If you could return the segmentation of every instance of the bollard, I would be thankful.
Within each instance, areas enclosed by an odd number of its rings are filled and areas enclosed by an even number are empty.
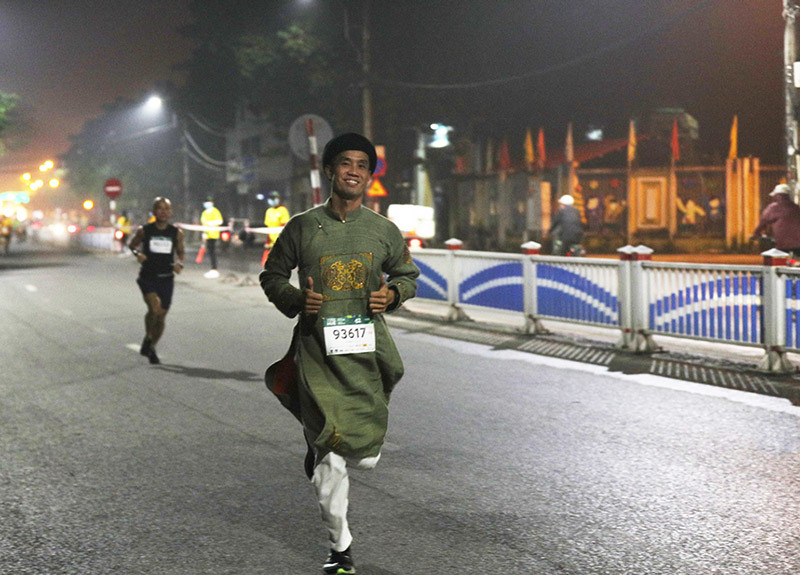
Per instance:
[[[654,342],[651,334],[647,333],[648,323],[648,289],[642,262],[652,260],[653,250],[645,245],[641,245],[634,247],[629,245],[617,250],[620,255],[620,260],[625,263],[621,265],[619,278],[620,324],[622,331],[622,337],[619,346],[635,353],[651,353],[661,349]]]
[[[785,266],[788,262],[790,254],[774,248],[759,254],[763,257],[763,266]]]
[[[456,238],[451,238],[444,242],[449,252],[447,256],[449,260],[449,270],[447,280],[448,290],[448,301],[450,308],[447,317],[447,321],[457,321],[469,319],[459,305],[459,300],[458,283],[460,276],[460,263],[456,257],[456,251],[461,250],[464,242]]]
[[[463,246],[463,241],[455,238],[451,238],[444,242],[448,250],[460,250]]]
[[[523,243],[520,247],[522,250],[523,254],[528,255],[536,255],[540,254],[541,244],[534,241],[530,241]]]
[[[644,245],[640,244],[633,249],[634,261],[651,261],[654,250]]]
[[[537,268],[533,258],[524,258],[523,263],[523,304],[526,321],[524,331],[528,334],[538,335],[550,333],[542,324],[538,316],[537,283]],[[524,255],[540,255],[541,244],[534,241],[528,241],[520,245]]]
[[[764,269],[762,298],[763,332],[765,354],[758,364],[758,370],[773,373],[787,373],[794,370],[792,364],[786,357],[786,353],[783,348],[785,341],[785,310],[780,308],[785,299],[785,283],[778,277],[777,268],[786,265],[790,254],[773,248],[762,253]]]

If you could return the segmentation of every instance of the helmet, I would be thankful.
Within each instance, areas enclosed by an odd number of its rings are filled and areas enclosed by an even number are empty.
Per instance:
[[[574,203],[574,199],[571,195],[567,194],[561,196],[558,200],[559,204],[566,205],[573,205]]]
[[[788,185],[784,184],[779,184],[775,186],[775,187],[769,195],[774,196],[782,194],[790,194],[791,190]]]

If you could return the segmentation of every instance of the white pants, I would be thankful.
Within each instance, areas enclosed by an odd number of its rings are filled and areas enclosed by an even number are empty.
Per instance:
[[[316,493],[321,512],[322,520],[328,532],[331,548],[337,551],[344,551],[351,545],[352,539],[347,520],[347,514],[349,502],[349,479],[347,465],[349,463],[358,469],[374,469],[381,455],[362,459],[347,459],[330,451],[316,466],[311,481]]]

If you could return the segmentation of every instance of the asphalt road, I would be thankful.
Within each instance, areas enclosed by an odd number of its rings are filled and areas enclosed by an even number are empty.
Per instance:
[[[780,399],[644,375],[612,373],[608,369],[434,336],[405,315],[392,320],[396,340],[406,363],[406,374],[392,398],[390,436],[377,470],[352,474],[351,513],[356,564],[360,575],[438,574],[631,575],[796,575],[799,571],[800,409]],[[0,310],[5,328],[0,334],[0,574],[233,575],[320,573],[327,549],[311,490],[301,468],[305,447],[298,425],[263,388],[263,369],[285,351],[293,322],[277,314],[257,287],[230,276],[208,281],[194,264],[177,281],[174,303],[159,351],[164,364],[153,367],[137,353],[143,333],[144,306],[134,280],[137,269],[131,258],[51,252],[18,252],[0,260]]]

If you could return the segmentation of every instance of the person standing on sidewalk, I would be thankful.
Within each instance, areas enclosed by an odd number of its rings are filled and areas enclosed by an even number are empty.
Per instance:
[[[762,212],[759,222],[751,238],[756,239],[770,229],[770,234],[775,241],[775,248],[790,254],[792,259],[800,259],[800,207],[792,200],[790,188],[785,184],[778,184],[769,195],[773,200]]]
[[[206,251],[209,257],[211,265],[211,269],[203,276],[207,278],[219,278],[219,273],[217,268],[216,245],[220,237],[220,231],[213,229],[204,231]],[[224,222],[221,213],[214,205],[212,198],[208,198],[203,204],[204,210],[201,214],[201,225],[211,227],[220,227]]]
[[[171,200],[158,196],[154,201],[153,210],[155,221],[139,228],[129,243],[129,248],[141,266],[137,281],[147,307],[145,318],[145,327],[146,333],[139,352],[148,358],[151,364],[160,364],[156,351],[156,345],[164,332],[166,315],[170,307],[174,288],[174,275],[182,272],[185,253],[184,246],[183,231],[169,222],[172,215]]]
[[[350,546],[353,540],[347,517],[349,490],[348,464],[359,469],[371,469],[378,463],[388,424],[388,405],[391,392],[403,373],[403,364],[383,316],[415,295],[419,271],[398,228],[390,221],[361,205],[378,160],[373,143],[357,133],[337,136],[326,145],[321,162],[332,191],[326,203],[293,217],[278,237],[260,275],[260,283],[270,301],[287,317],[299,316],[288,353],[266,370],[265,379],[268,387],[302,424],[308,448],[304,468],[313,486],[329,538],[330,554],[322,569],[329,574],[355,574]],[[301,279],[301,289],[289,283],[295,267]]]

